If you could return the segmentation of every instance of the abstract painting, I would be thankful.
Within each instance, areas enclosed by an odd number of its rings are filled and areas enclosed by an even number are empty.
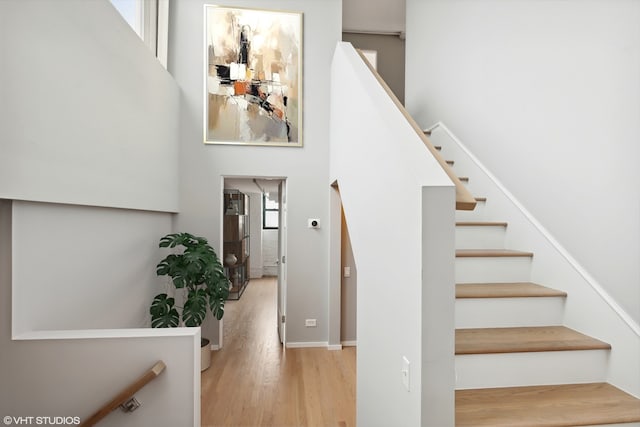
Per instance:
[[[213,6],[205,5],[205,76],[204,143],[302,147],[302,13]]]

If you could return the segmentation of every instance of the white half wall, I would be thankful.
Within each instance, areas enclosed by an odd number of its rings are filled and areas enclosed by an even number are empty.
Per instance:
[[[338,183],[346,221],[357,267],[357,421],[362,426],[421,426],[452,425],[454,420],[453,311],[454,270],[453,261],[455,190],[452,183],[406,119],[366,66],[353,47],[347,43],[339,43],[336,48],[331,72],[331,178]],[[403,375],[404,357],[411,365]],[[408,388],[403,383],[403,378],[408,380]]]
[[[72,0],[58,1],[36,0],[2,0],[0,4],[0,51],[3,57],[0,72],[0,148],[0,198],[175,212],[178,208],[178,142],[179,94],[176,84],[146,46],[107,0]]]
[[[135,395],[143,406],[130,415],[116,410],[99,424],[106,426],[200,426],[200,332],[198,328],[160,329],[134,329],[28,332],[12,340],[11,278],[12,274],[12,214],[11,201],[0,199],[0,384],[0,417],[79,417],[84,420],[160,359],[168,366],[164,373]],[[63,301],[53,300],[48,314],[53,324],[58,321],[57,317],[70,317],[75,313],[62,310]],[[40,283],[44,292],[48,292],[46,285],[58,290],[58,284],[44,279]],[[120,298],[107,306],[122,314],[115,305],[128,302]],[[68,258],[69,264],[78,265],[76,253],[72,250]],[[65,246],[56,251],[62,256],[68,253],[69,247]],[[72,309],[82,313],[82,303],[78,302]],[[44,269],[48,266],[31,264],[31,269]],[[67,289],[65,295],[74,293]],[[17,210],[24,211],[24,205]]]
[[[640,32],[640,2],[633,0],[577,0],[555,1],[518,0],[438,1],[407,0],[406,79],[406,106],[424,128],[442,120],[550,233],[638,323],[640,318],[640,170],[637,165],[640,154]]]
[[[302,148],[218,145],[203,145],[204,65],[203,31],[204,5],[211,2],[202,0],[182,1],[171,2],[168,68],[180,87],[182,104],[180,140],[180,212],[176,223],[177,231],[187,231],[207,237],[218,250],[222,248],[222,177],[276,176],[287,179],[288,226],[287,249],[287,340],[294,342],[326,342],[328,335],[327,323],[328,251],[328,228],[307,229],[307,218],[327,219],[329,214],[329,69],[334,48],[341,36],[341,0],[276,0],[266,3],[260,0],[237,0],[224,2],[228,6],[295,11],[302,12],[304,21],[303,144]],[[219,330],[215,321],[204,328],[203,334],[217,344]],[[303,321],[307,318],[317,318],[317,328],[306,328]]]

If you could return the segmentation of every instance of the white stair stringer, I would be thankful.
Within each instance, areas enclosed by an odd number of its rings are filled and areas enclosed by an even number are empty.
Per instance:
[[[597,350],[552,351],[511,353],[473,354],[455,355],[456,381],[456,390],[468,389],[561,384],[603,382],[607,379],[607,362],[609,350]]]
[[[455,328],[486,328],[509,327],[544,326],[560,325],[562,323],[565,298],[561,296],[551,297],[528,297],[506,298],[457,298],[455,305]]]

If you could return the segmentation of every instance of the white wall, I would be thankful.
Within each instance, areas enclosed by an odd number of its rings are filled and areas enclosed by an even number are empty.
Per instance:
[[[17,200],[0,202],[0,296],[2,319],[0,337],[0,381],[3,385],[0,408],[3,415],[87,415],[120,387],[159,358],[168,362],[170,373],[159,382],[161,390],[149,389],[144,396],[153,396],[145,411],[129,419],[128,425],[199,425],[199,331],[160,331],[148,329],[107,335],[102,331],[57,334],[58,339],[51,340],[53,332],[31,332],[56,328],[114,328],[143,326],[152,295],[159,290],[154,272],[158,257],[157,239],[172,230],[172,213],[178,209],[178,147],[179,93],[176,84],[108,1],[67,0],[58,2],[30,0],[0,1],[0,118],[0,198]],[[122,425],[123,420],[117,417],[104,425]],[[30,341],[11,341],[12,321],[16,338]]]
[[[329,146],[329,68],[334,47],[341,35],[341,2],[337,0],[318,1],[310,0],[278,0],[269,2],[268,9],[299,11],[304,12],[304,88],[303,129],[304,148],[278,147],[254,147],[211,145],[203,145],[204,62],[203,5],[208,2],[201,0],[182,0],[171,3],[171,9],[168,68],[180,87],[182,95],[180,177],[180,213],[177,220],[178,231],[187,231],[208,237],[212,243],[221,242],[221,224],[222,176],[275,176],[287,178],[289,212],[288,217],[288,241],[287,340],[294,342],[327,342],[327,332],[328,234],[326,229],[314,230],[307,228],[307,218],[327,218],[329,194],[328,166]],[[264,2],[258,0],[226,1],[229,6],[265,8]],[[211,323],[202,334],[218,342],[218,328]],[[317,318],[318,328],[304,328],[305,318]]]
[[[359,426],[429,426],[453,424],[454,392],[453,339],[454,265],[454,217],[455,197],[453,184],[424,145],[419,136],[379,84],[350,44],[341,42],[336,49],[332,66],[331,105],[331,178],[338,183],[358,273],[357,290],[357,417]],[[403,356],[410,361],[409,390],[402,383]]]
[[[278,230],[271,229],[262,230],[262,247],[263,261],[262,266],[264,275],[271,276],[276,276],[278,273]]]
[[[405,0],[343,0],[343,27],[347,30],[352,30],[381,32],[399,32],[404,30],[405,26]]]
[[[262,243],[262,193],[248,193],[250,200],[250,213],[249,217],[250,239],[250,250],[249,271],[248,273],[250,278],[259,278],[263,276],[263,271],[262,266],[263,262]]]
[[[0,105],[2,153],[0,157],[0,198],[166,211],[178,211],[177,135],[178,127],[178,90],[170,76],[108,1],[69,0],[52,2],[45,0],[6,0],[0,2],[0,50],[3,64],[0,68]]]
[[[407,0],[406,105],[419,123],[426,127],[438,121],[444,122],[627,312],[636,322],[640,321],[640,201],[639,189],[640,129],[640,2],[633,0],[570,0],[559,2],[544,2],[529,0],[433,1]]]
[[[159,256],[157,244],[160,237],[171,231],[172,211],[177,210],[177,157],[178,89],[170,76],[107,0],[91,2],[73,0],[55,2],[29,0],[0,2],[3,36],[2,101],[3,124],[0,137],[3,155],[0,159],[0,197],[26,200],[14,204],[13,280],[14,292],[14,332],[51,329],[139,327],[144,325],[151,297],[160,289],[154,272]]]
[[[357,338],[357,269],[346,221],[344,217],[344,213],[342,213],[341,248],[341,313],[341,331],[340,338],[343,343],[354,344]],[[345,277],[344,272],[345,267],[350,269],[350,277]]]
[[[153,297],[165,289],[166,279],[157,277],[154,268],[167,252],[158,248],[159,238],[171,231],[171,214],[117,209],[16,201],[13,205],[13,334],[31,331],[65,329],[126,328],[150,326],[148,310]]]

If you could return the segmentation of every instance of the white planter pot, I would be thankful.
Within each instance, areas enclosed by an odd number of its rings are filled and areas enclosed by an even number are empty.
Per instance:
[[[211,360],[211,350],[210,341],[205,338],[201,338],[201,372],[209,368]]]

